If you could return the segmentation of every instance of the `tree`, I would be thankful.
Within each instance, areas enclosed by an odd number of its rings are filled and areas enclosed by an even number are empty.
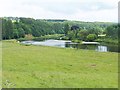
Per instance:
[[[8,39],[14,38],[13,37],[13,25],[11,20],[8,20],[7,27],[7,31]]]
[[[107,23],[101,22],[103,23],[97,22],[92,22],[94,23],[88,22],[71,21],[64,20],[60,21],[62,20],[45,20],[29,18],[16,18],[12,17],[6,18],[8,17],[4,18],[3,19],[2,29],[3,27],[2,31],[2,35],[3,39],[7,39],[16,38],[24,37],[27,34],[29,34],[35,37],[38,37],[46,35],[57,34],[65,34],[66,37],[70,37],[71,40],[73,38],[76,39],[86,40],[89,33],[90,34],[96,34],[96,35],[101,34],[104,32],[102,31],[106,29],[106,33],[108,37],[117,38],[118,34],[116,33],[118,33],[118,29],[117,25],[116,25],[112,23],[110,24],[111,23]],[[12,20],[14,21],[16,22],[12,22]],[[108,27],[107,29],[105,28]],[[72,27],[69,27],[70,26]]]
[[[85,41],[88,34],[89,34],[87,30],[80,30],[77,35],[78,38]]]
[[[28,35],[25,35],[25,38],[28,40],[32,40],[33,38],[34,37],[30,34],[26,34]]]
[[[66,36],[69,30],[69,26],[70,25],[66,24],[65,23],[64,30]]]
[[[3,35],[3,39],[9,39],[13,38],[13,25],[11,20],[3,20],[3,25],[2,23],[3,29],[2,30],[3,34],[1,35]]]
[[[89,34],[87,37],[87,41],[93,41],[97,38],[96,34]]]
[[[26,35],[27,34],[31,34],[31,29],[28,25],[24,24],[22,24],[22,28],[24,29]]]
[[[3,39],[7,39],[6,32],[7,34],[7,30],[6,27],[7,21],[4,19],[2,19],[2,37]]]
[[[74,26],[71,27],[71,30],[78,30],[79,28],[79,27],[74,25]]]
[[[13,29],[13,36],[15,39],[19,38],[19,33],[17,29]]]
[[[99,26],[94,26],[94,27],[89,29],[88,32],[89,30],[89,34],[96,34],[98,36],[100,33],[101,35],[103,31],[102,28],[98,27]]]
[[[75,33],[72,31],[68,31],[67,36],[69,39],[70,40],[75,39]]]
[[[18,29],[19,37],[20,39],[21,37],[24,38],[25,36],[25,31],[21,28]]]
[[[107,37],[112,38],[118,38],[118,32],[119,28],[118,30],[119,26],[117,25],[112,25],[108,27],[107,26],[106,33]]]

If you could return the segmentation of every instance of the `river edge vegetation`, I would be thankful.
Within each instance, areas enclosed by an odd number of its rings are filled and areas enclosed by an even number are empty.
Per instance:
[[[4,40],[2,44],[3,53],[2,55],[3,61],[2,59],[3,67],[2,65],[3,72],[2,74],[3,78],[2,83],[3,81],[3,88],[117,88],[118,86],[118,53],[108,52],[98,52],[90,50],[85,50],[66,48],[61,48],[45,46],[35,46],[33,45],[27,46],[16,42],[16,40]]]
[[[2,34],[3,40],[10,39],[16,39],[20,41],[27,40],[35,40],[39,41],[47,39],[55,39],[70,40],[74,42],[88,41],[92,41],[103,42],[111,44],[117,44],[119,43],[118,40],[119,31],[118,31],[120,27],[117,23],[103,22],[86,22],[78,21],[60,20],[42,19],[38,19],[18,17],[4,17],[3,19],[2,17],[3,26],[2,24],[3,28]]]

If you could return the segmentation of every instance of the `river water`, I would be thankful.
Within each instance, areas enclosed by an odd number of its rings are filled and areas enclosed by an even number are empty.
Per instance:
[[[70,42],[72,41],[57,40],[47,40],[43,41],[39,41],[41,42],[37,41],[23,41],[20,43],[25,44],[26,44],[30,45],[28,44],[37,45],[52,46],[66,48],[71,48],[82,49],[89,50],[93,50],[101,52],[120,52],[118,50],[118,46],[116,45],[107,45],[109,44],[105,45],[104,44],[94,45],[86,45],[75,43]]]

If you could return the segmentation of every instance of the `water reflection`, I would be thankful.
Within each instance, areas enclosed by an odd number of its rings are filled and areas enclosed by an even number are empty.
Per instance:
[[[26,44],[41,45],[49,46],[53,46],[67,48],[67,47],[70,48],[82,49],[89,50],[93,50],[101,52],[109,52],[107,51],[112,52],[119,52],[118,46],[116,45],[102,45],[104,44],[96,45],[83,45],[76,43],[72,43],[71,41],[57,40],[48,40],[44,41],[40,41],[42,42],[34,41],[24,41],[20,43]]]
[[[96,51],[105,52],[109,51],[107,50],[107,46],[98,46],[96,49]]]
[[[69,47],[73,48],[82,49],[89,50],[93,50],[101,52],[120,52],[118,46],[116,45],[106,45],[102,44],[98,45],[88,45],[74,44],[67,43],[66,42],[65,47]]]

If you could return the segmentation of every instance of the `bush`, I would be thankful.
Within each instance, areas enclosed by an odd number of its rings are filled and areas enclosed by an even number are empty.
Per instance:
[[[29,39],[23,38],[18,38],[20,39],[16,39],[21,42],[22,41],[27,41]]]
[[[26,34],[25,37],[27,40],[32,40],[34,37],[30,34]]]
[[[83,41],[76,39],[74,40],[72,40],[72,42],[77,43],[81,43]]]
[[[60,39],[62,40],[69,40],[69,37],[65,36]]]
[[[29,40],[42,41],[50,39],[54,39],[58,40],[62,38],[61,37],[65,36],[63,34],[59,34],[47,35],[39,37],[33,37],[33,36],[29,34],[28,36],[27,34],[25,38],[20,38],[16,40],[21,41],[25,41]]]
[[[39,37],[36,37],[32,39],[36,41],[41,41],[50,39],[54,39],[58,40],[62,38],[60,37],[63,37],[63,34],[56,34],[52,35],[47,35]]]
[[[98,37],[94,34],[89,34],[87,37],[87,41],[93,41]]]

